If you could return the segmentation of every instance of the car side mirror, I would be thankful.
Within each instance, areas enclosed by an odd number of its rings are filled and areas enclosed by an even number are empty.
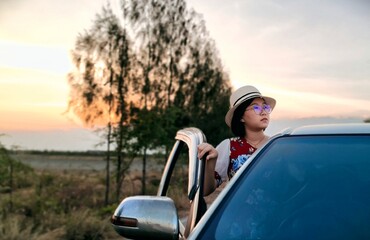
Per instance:
[[[134,239],[179,239],[179,219],[175,205],[172,199],[164,196],[132,196],[124,199],[119,205],[115,211],[111,219],[111,222],[116,232],[125,238]]]

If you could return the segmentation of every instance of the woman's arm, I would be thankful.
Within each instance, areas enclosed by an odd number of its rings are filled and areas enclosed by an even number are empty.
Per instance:
[[[217,185],[216,180],[214,176],[215,172],[215,168],[218,155],[218,153],[216,149],[211,145],[207,143],[203,143],[199,145],[198,146],[198,156],[200,160],[205,154],[208,154],[205,160],[206,160],[205,170],[204,179],[204,196],[206,196],[210,194],[216,189]]]

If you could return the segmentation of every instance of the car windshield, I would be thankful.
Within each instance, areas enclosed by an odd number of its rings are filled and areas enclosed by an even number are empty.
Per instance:
[[[361,135],[353,136],[333,136],[308,136],[282,137],[277,139],[264,149],[245,170],[210,218],[200,235],[202,239],[301,239],[370,239],[370,136]]]

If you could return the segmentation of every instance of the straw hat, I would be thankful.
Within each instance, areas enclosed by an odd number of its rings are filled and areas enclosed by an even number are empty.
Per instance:
[[[230,99],[230,108],[227,113],[225,117],[225,121],[228,126],[231,127],[231,123],[233,116],[235,110],[239,105],[247,100],[255,98],[262,98],[264,99],[266,103],[270,105],[272,109],[274,108],[276,104],[276,100],[273,98],[265,96],[262,96],[262,95],[257,88],[256,88],[252,86],[248,85],[240,88],[235,91],[235,92],[231,94]]]

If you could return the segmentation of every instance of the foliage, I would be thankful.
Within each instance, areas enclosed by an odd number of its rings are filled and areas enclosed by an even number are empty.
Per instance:
[[[122,141],[124,136],[128,138],[127,143],[137,143],[144,148],[155,148],[163,146],[169,146],[177,129],[189,126],[197,126],[217,141],[228,133],[223,121],[224,110],[228,108],[228,97],[230,93],[230,86],[227,74],[224,71],[215,46],[206,29],[204,21],[201,16],[192,10],[188,10],[184,0],[168,0],[159,2],[154,0],[136,1],[124,0],[122,4],[123,26],[117,16],[112,12],[109,5],[103,8],[102,14],[98,15],[91,29],[78,36],[75,48],[72,52],[76,70],[69,74],[69,81],[71,88],[69,108],[87,124],[92,125],[106,124],[112,120],[119,126],[125,125],[127,134],[121,135],[116,133],[117,141]],[[108,111],[112,107],[112,114]],[[133,137],[137,140],[132,142]],[[122,129],[115,132],[120,133]]]
[[[109,158],[110,145],[113,140],[115,142],[117,155],[116,190],[116,197],[118,200],[120,189],[120,183],[124,177],[124,170],[122,170],[122,165],[128,165],[124,161],[122,153],[124,144],[127,140],[127,115],[129,103],[128,94],[129,88],[134,87],[134,81],[131,85],[131,67],[134,58],[131,55],[130,41],[126,31],[121,25],[118,19],[113,13],[109,5],[102,8],[102,13],[97,15],[92,28],[84,33],[78,36],[75,49],[72,51],[73,61],[76,69],[69,74],[68,78],[71,89],[69,106],[69,110],[74,112],[83,122],[89,126],[106,126],[108,130],[106,137],[107,141],[108,157]],[[107,181],[107,189],[110,185]],[[107,176],[110,170],[107,169]]]
[[[224,71],[214,43],[207,31],[202,17],[193,10],[188,10],[184,0],[152,1],[154,0],[138,1],[126,0],[122,2],[124,15],[127,25],[134,34],[138,47],[137,56],[138,66],[142,69],[138,72],[142,91],[139,97],[141,102],[139,111],[144,111],[145,115],[149,110],[157,112],[156,121],[147,121],[147,128],[136,127],[136,134],[146,136],[139,140],[139,145],[146,149],[148,145],[152,147],[164,146],[168,147],[172,144],[175,133],[181,128],[189,126],[195,126],[201,129],[212,139],[217,142],[226,136],[228,132],[223,120],[224,114],[228,107],[228,99],[230,92],[228,76]],[[146,129],[156,129],[156,131],[147,131]],[[142,123],[148,118],[143,118]],[[138,114],[138,118],[143,117]]]
[[[0,239],[112,239],[112,236],[118,236],[114,232],[109,223],[109,218],[113,211],[113,205],[108,208],[103,206],[103,186],[101,182],[102,175],[92,172],[77,172],[73,173],[53,172],[42,171],[37,173],[33,176],[28,176],[25,180],[31,183],[31,186],[13,191],[13,207],[11,212],[8,207],[7,198],[4,194],[0,194]],[[58,238],[51,237],[53,233],[57,234]]]
[[[83,122],[89,126],[103,126],[109,123],[118,124],[125,124],[128,101],[125,97],[127,95],[129,86],[130,66],[132,58],[130,55],[130,41],[125,30],[122,27],[118,19],[113,13],[109,5],[103,8],[102,13],[97,15],[93,25],[90,30],[86,31],[77,37],[76,46],[72,53],[73,62],[75,66],[75,70],[68,75],[68,80],[71,87],[69,106],[69,110],[78,116]]]
[[[129,153],[143,154],[143,175],[145,175],[145,157],[148,149],[164,149],[167,155],[177,130],[185,127],[194,126],[202,129],[209,138],[211,143],[217,143],[229,133],[223,119],[228,106],[228,99],[231,90],[228,76],[224,70],[214,42],[209,36],[203,18],[193,10],[187,9],[185,0],[146,0],[140,1],[122,0],[122,18],[114,14],[109,4],[102,9],[102,13],[97,15],[92,27],[77,37],[75,48],[72,53],[75,70],[68,75],[68,80],[71,87],[69,109],[81,119],[88,127],[107,127],[106,137],[108,156],[111,142],[116,146],[116,200],[118,200],[122,183],[131,160],[124,157]]]
[[[38,239],[37,237],[38,233],[32,230],[33,226],[31,222],[24,217],[23,216],[15,215],[11,215],[7,217],[6,221],[3,220],[5,219],[1,219],[0,226],[0,239],[5,240],[12,240],[25,239],[34,240]]]
[[[14,174],[13,177],[14,182],[20,182],[19,179],[28,183],[14,188],[12,192],[13,198],[13,207],[9,209],[9,194],[0,193],[0,239],[38,239],[42,240],[53,239],[120,239],[111,226],[110,227],[109,219],[117,205],[115,203],[104,207],[104,174],[95,170],[87,171],[70,170],[66,171],[44,170],[33,170],[27,167],[32,174]],[[140,172],[132,172],[124,181],[123,197],[131,195],[136,195],[140,193],[141,179]],[[148,185],[148,194],[155,194],[160,181],[160,172],[154,171],[149,173],[146,184]],[[184,187],[183,180],[184,172],[179,172],[178,177],[175,181],[174,186],[179,186]],[[180,201],[179,209],[184,209],[185,204],[189,204],[187,199],[183,199],[183,207]],[[32,153],[18,152],[19,156],[27,159],[26,154],[32,155]],[[46,162],[50,156],[42,155],[38,157],[44,157]],[[79,159],[81,156],[75,154],[74,158]],[[70,154],[66,153],[65,157],[71,158]],[[175,195],[179,192],[175,190],[173,192]],[[95,157],[101,159],[100,154]],[[150,159],[154,161],[158,159]]]
[[[101,240],[105,239],[104,235],[107,230],[108,225],[103,223],[102,221],[97,219],[91,211],[87,210],[79,211],[74,212],[69,216],[67,221],[65,235],[63,239],[68,240]]]
[[[370,118],[366,119],[363,121],[366,123],[370,123]]]
[[[28,166],[16,160],[11,157],[8,150],[0,143],[0,193],[3,191],[12,191],[15,189],[29,186],[30,183],[26,181],[27,177],[33,174],[33,169]]]

